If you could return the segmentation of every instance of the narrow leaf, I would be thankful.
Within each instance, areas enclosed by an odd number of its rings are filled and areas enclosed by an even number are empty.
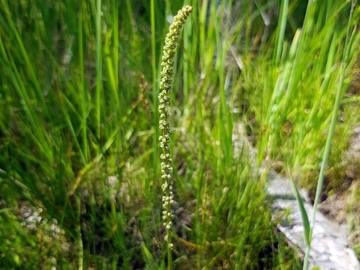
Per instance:
[[[311,235],[310,224],[307,213],[304,206],[302,199],[296,186],[294,181],[292,179],[292,183],[294,188],[296,199],[298,203],[300,210],[303,223],[304,230],[304,234],[305,242],[307,246],[310,246],[311,240]]]

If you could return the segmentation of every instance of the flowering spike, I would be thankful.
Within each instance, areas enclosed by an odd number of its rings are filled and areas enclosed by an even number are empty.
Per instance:
[[[166,229],[166,234],[164,239],[167,243],[168,250],[172,249],[173,245],[171,242],[171,236],[170,234],[173,214],[172,213],[171,207],[173,199],[172,185],[173,187],[172,173],[170,149],[170,137],[171,133],[169,121],[170,113],[170,94],[174,72],[173,68],[177,45],[181,30],[182,29],[186,19],[190,14],[192,10],[192,6],[185,6],[178,12],[169,28],[169,31],[165,39],[165,43],[163,50],[161,65],[162,69],[161,74],[161,78],[159,88],[159,116],[160,114],[159,126],[161,133],[159,138],[161,151],[161,170],[163,183],[162,186],[163,198],[162,196],[163,205],[162,218],[164,223],[163,224]]]

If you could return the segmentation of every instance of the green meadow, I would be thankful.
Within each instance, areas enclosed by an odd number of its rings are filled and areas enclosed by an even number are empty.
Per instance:
[[[360,222],[355,217],[359,204],[360,192],[355,189],[351,192],[343,185],[345,172],[342,155],[348,148],[353,129],[360,120],[360,61],[360,8],[356,1],[251,0],[247,1],[165,0],[89,0],[19,1],[1,0],[0,5],[0,269],[287,269],[302,269],[303,262],[277,231],[270,211],[271,201],[266,195],[266,174],[256,169],[261,166],[292,178],[298,186],[316,192],[315,205],[325,196],[337,193],[346,194],[350,207],[348,211],[351,233],[360,231]],[[174,215],[171,230],[173,248],[170,252],[164,237],[161,164],[159,138],[159,87],[164,41],[173,17],[185,4],[193,7],[181,33],[174,61],[174,75],[170,94],[171,160],[174,198],[171,207]],[[360,258],[360,245],[353,245],[354,249]],[[256,155],[252,154],[244,141],[249,142]],[[241,141],[234,143],[234,134]]]

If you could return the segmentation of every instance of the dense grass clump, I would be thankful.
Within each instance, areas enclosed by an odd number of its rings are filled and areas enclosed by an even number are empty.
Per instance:
[[[280,161],[282,171],[290,171],[301,184],[313,189],[316,185],[330,122],[335,106],[340,108],[328,165],[328,175],[338,167],[352,129],[359,120],[357,112],[359,98],[355,91],[347,92],[352,83],[359,52],[359,34],[357,30],[360,10],[355,1],[335,1],[327,5],[312,1],[306,6],[303,1],[114,1],[64,1],[4,1],[0,5],[0,191],[0,269],[48,269],[52,266],[63,269],[165,269],[170,265],[177,269],[298,269],[300,264],[296,255],[275,232],[270,213],[270,203],[265,195],[266,175],[259,174],[258,167],[263,164],[271,166],[274,161]],[[168,259],[162,215],[162,186],[159,146],[159,121],[158,102],[162,51],[166,33],[173,16],[183,5],[192,5],[192,10],[181,35],[174,64],[170,114],[172,166],[174,181],[172,209],[174,216],[171,231],[173,236],[172,263]],[[252,142],[257,154],[247,149],[244,136]],[[336,190],[339,185],[331,181],[324,189]],[[246,132],[239,132],[241,122],[245,126]],[[233,141],[240,133],[241,143]]]

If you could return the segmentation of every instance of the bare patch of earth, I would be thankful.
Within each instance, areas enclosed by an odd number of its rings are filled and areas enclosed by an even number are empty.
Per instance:
[[[331,220],[345,227],[348,231],[348,240],[351,246],[356,250],[358,258],[360,255],[360,206],[359,202],[360,196],[360,139],[360,123],[354,129],[349,144],[348,150],[343,154],[341,167],[344,168],[344,172],[342,182],[343,189],[334,193],[319,204],[318,209]]]

